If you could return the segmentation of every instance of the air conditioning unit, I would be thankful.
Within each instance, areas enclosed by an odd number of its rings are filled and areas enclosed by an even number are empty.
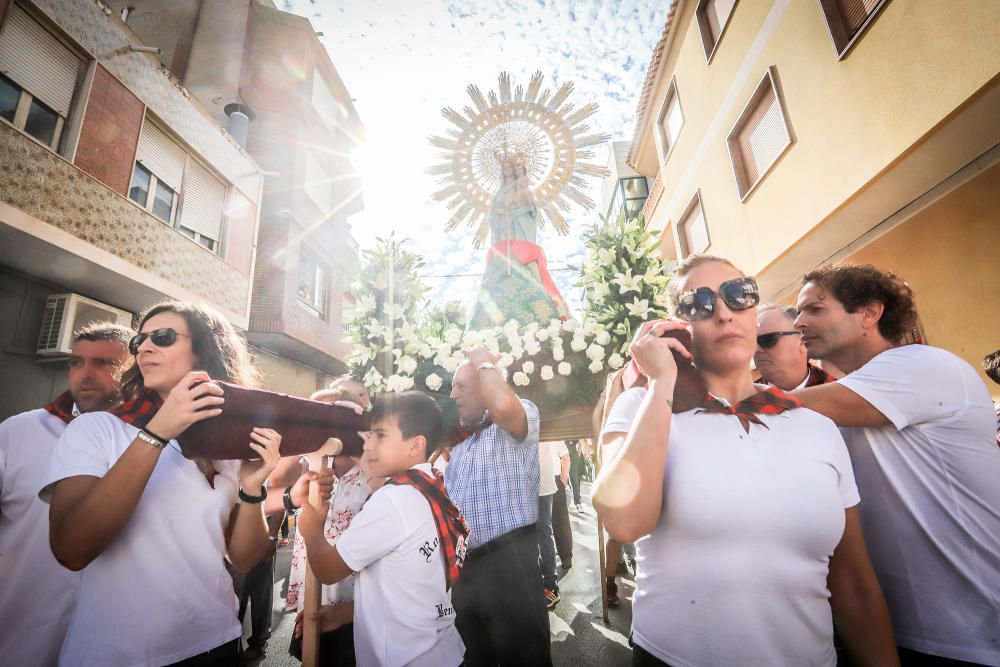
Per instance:
[[[87,298],[74,293],[48,295],[44,313],[36,353],[43,356],[58,356],[70,354],[74,332],[86,325],[98,321],[110,321],[131,328],[132,317],[130,313]]]

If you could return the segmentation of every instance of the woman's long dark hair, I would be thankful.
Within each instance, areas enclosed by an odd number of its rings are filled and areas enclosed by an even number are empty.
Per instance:
[[[166,312],[177,313],[186,321],[192,340],[192,351],[196,358],[195,370],[203,370],[213,379],[255,388],[259,383],[259,374],[252,362],[248,346],[242,335],[215,309],[203,305],[174,301],[168,301],[151,306],[141,317],[138,330],[153,316]],[[126,401],[135,399],[145,392],[143,377],[137,363],[133,363],[122,375],[122,394]]]

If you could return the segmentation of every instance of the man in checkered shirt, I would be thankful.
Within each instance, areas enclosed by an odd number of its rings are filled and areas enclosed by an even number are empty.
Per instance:
[[[987,375],[995,383],[1000,384],[1000,350],[997,350],[985,357],[983,363],[984,368]],[[1000,402],[994,401],[995,412],[997,419],[997,444],[1000,448]]]
[[[482,347],[466,351],[467,360],[457,368],[453,378],[451,396],[456,402],[462,423],[471,433],[453,449],[445,474],[447,493],[465,517],[471,530],[465,564],[452,592],[457,627],[466,646],[465,665],[551,665],[548,616],[541,590],[538,543],[535,528],[538,511],[539,475],[539,411],[533,403],[519,398],[508,384],[496,356]]]

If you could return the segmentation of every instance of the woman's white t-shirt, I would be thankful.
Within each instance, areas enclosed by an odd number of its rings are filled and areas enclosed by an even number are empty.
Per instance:
[[[116,539],[82,571],[75,610],[60,656],[60,665],[105,667],[154,666],[173,663],[212,649],[239,637],[242,632],[237,616],[237,604],[232,581],[223,563],[226,548],[224,532],[237,499],[239,461],[215,461],[214,490],[194,462],[183,457],[173,439],[161,454],[131,519]],[[85,414],[73,420],[61,437],[50,464],[42,496],[54,482],[76,476],[104,477],[136,437],[138,429],[105,412]]]
[[[831,420],[803,407],[776,415],[759,415],[765,426],[751,424],[749,434],[735,416],[690,411],[672,416],[660,519],[652,534],[637,541],[638,564],[637,589],[633,603],[633,638],[640,647],[673,666],[800,665],[831,666],[836,663],[827,577],[830,557],[843,536],[846,509],[860,503],[845,443]],[[647,390],[640,388],[627,391],[615,402],[604,432],[628,431]]]

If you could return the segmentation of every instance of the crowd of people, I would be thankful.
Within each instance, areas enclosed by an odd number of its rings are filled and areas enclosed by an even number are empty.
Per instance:
[[[264,655],[269,638],[275,544],[287,513],[297,517],[285,609],[299,613],[291,653],[300,656],[305,626],[317,628],[320,665],[550,665],[552,658],[548,611],[561,600],[555,566],[573,567],[567,487],[577,511],[589,456],[582,442],[540,443],[539,407],[516,395],[497,356],[483,348],[470,349],[450,380],[462,432],[451,438],[436,400],[418,390],[370,396],[362,384],[345,376],[309,398],[370,415],[362,452],[346,451],[337,440],[329,469],[310,469],[299,456],[281,456],[282,433],[248,423],[249,461],[185,458],[177,440],[192,425],[225,413],[226,391],[215,380],[254,388],[260,383],[244,338],[219,314],[206,306],[166,301],[142,314],[137,330],[100,322],[76,332],[69,361],[69,389],[50,404],[0,423],[0,663],[14,665],[238,665]],[[795,306],[760,306],[757,283],[725,258],[693,254],[678,265],[667,291],[674,318],[644,323],[630,347],[632,373],[613,372],[593,413],[600,465],[591,501],[608,532],[608,603],[620,604],[613,567],[633,543],[637,569],[632,628],[633,665],[714,666],[749,665],[1000,665],[1000,414],[975,370],[950,351],[902,342],[916,315],[912,292],[899,278],[869,266],[826,267],[806,274]],[[984,360],[988,375],[1000,382],[1000,350]],[[320,607],[307,615],[305,601],[315,577]],[[249,602],[252,631],[244,650],[242,620]],[[700,385],[680,380],[693,369]]]

